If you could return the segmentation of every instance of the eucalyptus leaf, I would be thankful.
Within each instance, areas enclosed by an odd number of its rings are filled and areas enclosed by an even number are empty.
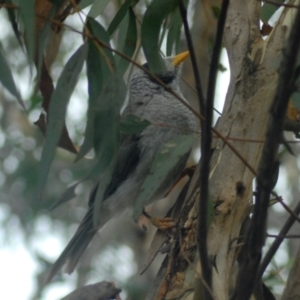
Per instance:
[[[94,0],[81,0],[79,4],[78,5],[80,9],[83,9],[89,6],[90,5],[91,5],[96,1]]]
[[[141,119],[136,116],[132,114],[128,114],[120,123],[120,132],[123,134],[127,134],[131,135],[133,134],[137,134],[141,132],[147,127],[151,124],[151,122],[145,119]]]
[[[89,17],[94,18],[98,17],[103,11],[107,5],[109,1],[110,0],[94,0],[93,4],[88,14]]]
[[[105,82],[105,83],[98,98],[98,102],[95,110],[94,129],[94,149],[98,158],[102,163],[102,168],[105,168],[111,161],[117,152],[119,145],[119,132],[120,110],[126,95],[126,86],[123,80],[119,75],[115,74]]]
[[[25,32],[25,36],[26,46],[28,54],[28,58],[30,62],[34,62],[35,41],[35,0],[28,0],[24,1],[20,1],[19,3],[19,7],[24,24]]]
[[[101,55],[97,46],[93,40],[88,40],[88,51],[86,63],[87,67],[88,91],[89,96],[88,100],[87,121],[85,130],[84,139],[83,143],[76,158],[76,162],[83,157],[93,148],[94,140],[94,124],[95,114],[97,106],[98,100],[103,84],[104,79],[102,70],[103,66],[103,58]]]
[[[91,18],[87,18],[87,27],[90,32],[97,40],[98,41],[102,42],[108,46],[108,47],[112,47],[110,45],[110,39],[108,33],[100,23]],[[102,45],[98,43],[96,43],[98,47],[99,50],[106,60],[107,64],[107,70],[103,70],[103,72],[109,74],[109,73],[113,73],[115,70],[115,65],[116,65],[114,56],[110,50],[106,48],[101,46]]]
[[[23,49],[23,46],[20,32],[18,28],[18,26],[16,14],[14,9],[7,8],[8,17],[15,35],[22,49]],[[6,0],[5,2],[8,4],[13,4],[13,1],[11,0]]]
[[[21,106],[25,109],[25,106],[22,99],[20,94],[16,87],[11,71],[7,62],[1,50],[0,51],[0,81],[7,90],[14,96],[15,96]]]
[[[293,107],[294,107],[298,110],[300,111],[300,93],[298,92],[294,92],[291,97],[291,99]]]
[[[279,8],[279,6],[268,3],[265,2],[261,9],[261,19],[263,23],[268,23],[269,20],[272,16]],[[283,4],[285,0],[277,0],[276,2],[279,4]]]
[[[186,160],[195,141],[197,137],[193,134],[189,134],[187,135],[181,135],[174,138],[162,146],[162,148],[156,156],[151,166],[151,169],[149,174],[146,178],[143,184],[138,198],[136,201],[133,214],[134,219],[137,220],[142,213],[145,205],[149,204],[157,192],[161,187],[164,183],[167,178],[172,175],[178,164],[182,163],[182,159]]]
[[[171,56],[172,54],[173,47],[175,44],[176,48],[178,48],[179,44],[181,29],[182,21],[180,14],[179,9],[177,8],[172,15],[170,22],[170,27],[168,32],[166,50],[166,54],[167,56]],[[177,50],[174,52],[178,53],[178,49],[174,49]]]
[[[38,49],[37,53],[38,57],[37,62],[37,80],[39,80],[41,75],[41,68],[44,56],[45,47],[46,47],[51,31],[51,22],[49,21],[50,22],[45,22],[45,24],[41,31],[40,31],[38,39]],[[55,6],[54,5],[50,12],[48,17],[50,21],[51,20],[55,14],[57,10]]]
[[[80,183],[82,183],[83,180],[77,182],[66,189],[62,196],[58,199],[58,201],[54,203],[54,205],[49,209],[52,210],[53,210],[59,206],[67,202],[76,197],[75,190]]]
[[[122,53],[131,58],[134,54],[137,42],[137,29],[135,17],[134,13],[131,7],[128,10],[128,12],[125,17],[122,21],[119,32],[118,37],[118,48]],[[131,62],[119,56],[117,56],[116,61],[118,72],[123,75],[126,71],[130,63]]]
[[[133,0],[125,0],[125,1],[120,8],[116,14],[114,18],[110,24],[107,30],[108,33],[111,38],[112,36],[124,18],[129,8],[132,4]]]
[[[50,167],[54,157],[55,150],[60,138],[65,122],[65,118],[67,107],[69,100],[78,80],[79,75],[82,69],[85,57],[86,57],[87,45],[84,44],[73,54],[66,64],[58,80],[57,85],[52,95],[50,103],[48,121],[45,144],[42,153],[39,168],[39,182],[38,187],[40,196],[41,194],[47,179]]]
[[[95,198],[93,205],[93,221],[94,227],[98,227],[99,222],[99,218],[100,212],[102,208],[102,204],[104,195],[104,192],[106,188],[109,184],[111,182],[114,164],[115,160],[111,160],[107,168],[101,172],[101,177],[99,181],[99,185],[96,193]],[[96,166],[96,168],[94,168],[95,171],[101,169],[101,167]]]
[[[153,0],[146,11],[144,17],[141,30],[141,40],[143,49],[148,63],[152,72],[157,74],[165,71],[166,67],[162,58],[160,54],[159,41],[160,32],[162,23],[169,13],[173,11],[178,5],[179,1],[177,0]]]

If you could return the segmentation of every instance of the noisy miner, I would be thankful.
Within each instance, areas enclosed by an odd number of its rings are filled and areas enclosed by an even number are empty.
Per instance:
[[[142,119],[146,119],[152,123],[140,133],[135,135],[126,135],[121,138],[121,144],[112,176],[112,180],[105,190],[97,228],[94,227],[93,216],[93,205],[98,187],[97,183],[91,192],[89,202],[89,208],[76,233],[60,256],[49,271],[47,282],[67,263],[66,272],[71,274],[84,251],[98,231],[110,220],[117,217],[124,212],[133,209],[135,201],[139,195],[141,187],[150,170],[151,165],[163,145],[171,139],[195,130],[195,121],[193,113],[173,95],[142,70],[138,68],[130,80],[128,104],[121,117],[133,114]],[[179,85],[181,63],[188,57],[189,53],[185,52],[173,57],[163,58],[166,65],[166,71],[155,75],[182,98]],[[156,200],[162,199],[179,177],[184,169],[191,149],[178,160],[177,164],[155,193],[151,203]],[[147,62],[143,67],[149,69]]]

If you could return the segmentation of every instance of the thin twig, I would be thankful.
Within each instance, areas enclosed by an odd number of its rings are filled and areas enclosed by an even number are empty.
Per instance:
[[[199,72],[195,53],[191,36],[188,23],[187,16],[187,11],[182,0],[179,3],[179,8],[184,28],[185,32],[185,35],[188,47],[190,54],[192,65],[195,81],[196,90],[198,95],[199,105],[201,114],[204,115],[205,109],[205,100],[204,96]],[[201,119],[202,124],[204,120]]]
[[[208,119],[206,115],[206,105],[202,88],[200,76],[196,59],[196,57],[187,19],[187,11],[182,0],[179,3],[179,8],[185,32],[186,39],[191,59],[197,93],[199,102],[200,112],[204,117],[204,119],[201,119],[201,128],[202,132],[201,139],[201,153],[202,157],[200,163],[200,174],[199,178],[200,182],[200,209],[198,225],[198,245],[202,274],[203,281],[205,282],[203,290],[204,294],[204,299],[212,299],[210,291],[211,289],[211,280],[212,272],[207,250],[207,215],[208,175],[207,178],[207,184],[203,188],[203,182],[206,183],[205,174],[203,176],[203,168],[201,168],[203,162],[205,158],[205,153],[202,152],[204,147],[203,138],[203,131],[208,121],[209,123],[209,131],[211,134],[211,119]],[[208,145],[210,149],[210,141]],[[206,173],[209,174],[209,169]]]
[[[290,209],[288,205],[285,204],[282,198],[283,197],[278,197],[277,199],[278,201],[283,207],[290,215],[292,217],[299,223],[300,223],[300,218]]]
[[[282,235],[278,234],[280,235],[272,234],[267,234],[267,237],[270,238],[275,238],[290,239],[299,239],[300,237],[300,235]]]
[[[208,286],[212,287],[212,266],[208,255],[207,246],[208,220],[209,183],[210,163],[211,153],[212,131],[213,108],[215,92],[220,56],[222,48],[223,33],[226,19],[227,11],[229,4],[229,0],[224,0],[222,4],[221,11],[218,22],[216,36],[211,59],[208,82],[206,102],[204,107],[205,111],[204,115],[206,120],[202,124],[201,149],[200,172],[199,180],[200,188],[199,210],[198,221],[198,242],[200,262],[201,262],[202,275]],[[204,299],[211,299],[211,296],[206,288],[205,288]],[[183,6],[183,2],[180,2],[181,11]],[[197,65],[193,66],[198,72]],[[189,31],[187,26],[186,32]],[[192,43],[189,44],[192,48]],[[185,22],[187,24],[186,19]]]
[[[295,222],[295,219],[293,215],[290,215],[289,217],[280,231],[278,237],[277,235],[276,239],[271,246],[264,257],[260,265],[258,273],[258,278],[262,277],[267,267],[271,261],[280,246],[286,235],[292,226]],[[296,207],[293,212],[296,216],[300,214],[300,203],[299,201]]]

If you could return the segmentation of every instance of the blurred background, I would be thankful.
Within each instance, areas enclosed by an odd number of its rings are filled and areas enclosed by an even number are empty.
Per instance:
[[[70,276],[65,274],[56,277],[54,281],[41,291],[40,284],[48,267],[59,255],[75,231],[85,212],[89,192],[92,182],[85,181],[76,188],[77,197],[52,211],[48,210],[60,197],[69,185],[83,178],[91,168],[91,161],[84,159],[74,164],[75,156],[64,150],[58,149],[48,179],[42,202],[38,199],[37,192],[38,166],[44,140],[40,130],[32,123],[37,120],[41,110],[41,97],[37,90],[35,79],[35,71],[29,68],[27,60],[14,35],[5,10],[0,8],[1,29],[0,34],[0,44],[8,62],[26,105],[26,112],[21,108],[10,94],[0,87],[0,253],[0,265],[1,299],[59,299],[79,286],[104,280],[113,281],[123,289],[122,299],[142,299],[150,288],[163,257],[160,253],[146,272],[140,276],[147,258],[147,251],[156,230],[150,226],[148,233],[141,230],[130,217],[123,217],[108,224],[95,239],[82,258],[76,272]],[[189,20],[203,85],[205,90],[209,65],[209,59],[215,32],[216,18],[211,7],[212,3],[220,1],[210,1],[210,7],[205,1],[191,1],[189,5]],[[67,121],[68,130],[74,143],[78,146],[82,142],[86,119],[87,101],[87,82],[84,68],[68,108]],[[300,197],[299,184],[300,163],[298,159],[282,149],[280,156],[281,164],[280,175],[276,190],[293,209]],[[82,43],[82,36],[73,30],[65,29],[58,35],[53,37],[48,56],[51,61],[51,74],[55,83],[69,58]],[[282,292],[288,272],[299,243],[298,239],[289,239],[284,242],[266,275],[266,282],[277,295]],[[216,97],[216,109],[221,112],[230,77],[230,72],[226,54],[224,49],[220,69]],[[183,67],[182,78],[182,90],[185,97],[197,109],[197,101],[190,62],[186,61]],[[271,207],[268,233],[277,234],[288,215],[279,203]],[[109,1],[98,19],[106,28],[120,6],[120,1]],[[67,18],[66,23],[72,28],[82,32],[84,14],[89,13],[91,7],[87,7],[80,15],[75,14]],[[173,201],[171,199],[158,203],[151,214],[163,217]],[[141,1],[134,9],[140,21],[146,8],[145,2]],[[180,51],[186,50],[184,34],[182,33]],[[299,145],[295,143],[291,145],[295,154],[299,153]],[[290,234],[298,234],[299,224],[293,227]],[[140,51],[136,59],[142,63],[144,59]],[[162,40],[162,52],[165,52],[165,40]],[[195,149],[195,163],[200,152]],[[289,134],[286,139],[294,140],[293,135]],[[274,240],[268,237],[267,246]],[[113,45],[117,37],[112,40]]]

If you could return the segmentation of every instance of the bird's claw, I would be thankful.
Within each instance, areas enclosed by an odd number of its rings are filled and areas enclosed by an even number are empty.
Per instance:
[[[153,217],[148,214],[144,210],[143,215],[147,217],[154,226],[160,230],[165,231],[174,228],[176,224],[175,225],[175,221],[171,218],[167,217],[163,218]]]

